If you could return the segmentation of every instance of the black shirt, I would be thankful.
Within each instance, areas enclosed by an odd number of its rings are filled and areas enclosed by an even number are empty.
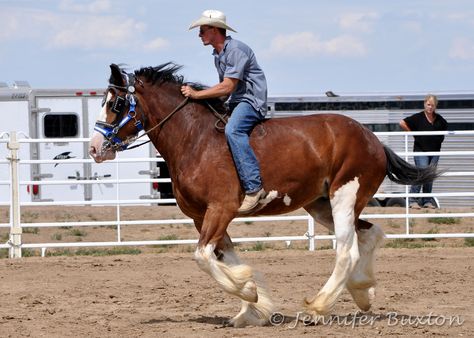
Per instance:
[[[412,132],[413,131],[446,131],[448,127],[447,121],[440,115],[435,113],[435,119],[432,125],[426,117],[423,111],[405,118],[404,120]],[[417,152],[421,152],[440,151],[442,143],[444,139],[444,135],[434,135],[424,136],[418,135],[414,137],[414,147],[413,151]]]

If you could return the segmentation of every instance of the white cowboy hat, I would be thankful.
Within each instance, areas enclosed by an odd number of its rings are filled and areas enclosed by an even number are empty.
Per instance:
[[[220,11],[216,10],[207,10],[202,13],[201,17],[190,25],[189,30],[199,26],[206,25],[221,28],[235,32],[235,30],[226,24],[226,17],[224,13]]]

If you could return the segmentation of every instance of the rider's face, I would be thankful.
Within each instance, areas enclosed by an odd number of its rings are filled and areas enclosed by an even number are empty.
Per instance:
[[[202,26],[200,26],[199,32],[199,36],[201,39],[204,45],[208,45],[212,43],[212,40],[214,36],[215,32],[215,27],[204,25]]]

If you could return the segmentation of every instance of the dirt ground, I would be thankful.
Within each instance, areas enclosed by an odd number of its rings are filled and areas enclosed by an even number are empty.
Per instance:
[[[334,250],[329,249],[330,243],[317,243],[317,251],[306,251],[307,242],[238,245],[237,249],[242,259],[263,273],[278,309],[273,318],[274,324],[265,327],[229,328],[221,325],[240,311],[240,302],[219,289],[214,281],[197,267],[193,259],[194,246],[152,247],[139,247],[141,254],[131,255],[26,257],[18,260],[0,259],[0,337],[189,337],[240,337],[337,336],[348,337],[397,336],[471,336],[474,331],[473,296],[474,248],[461,239],[426,241],[387,241],[387,246],[378,251],[376,267],[378,283],[376,299],[370,312],[359,313],[348,292],[344,292],[337,302],[332,316],[321,319],[317,325],[309,325],[301,320],[303,298],[312,296],[321,288],[329,277],[334,265]],[[114,227],[74,227],[49,229],[41,228],[24,233],[24,243],[44,242],[113,240],[117,232]],[[59,210],[38,209],[25,210],[22,219],[26,222],[96,220],[113,219],[116,211],[96,208],[71,208]],[[183,239],[198,238],[191,224],[132,226],[122,229],[123,240],[176,238]],[[261,236],[300,235],[306,231],[305,222],[251,223],[231,225],[231,236]],[[472,219],[442,222],[433,215],[433,220],[416,220],[409,225],[413,231],[422,233],[469,232],[474,226]],[[135,208],[125,211],[121,219],[150,218],[177,218],[181,216],[175,207]],[[379,221],[386,233],[405,233],[404,221]],[[5,222],[9,212],[0,209],[0,222]],[[317,233],[328,234],[327,230],[317,227]],[[75,232],[76,228],[83,232],[79,237]],[[60,255],[61,251],[47,250]]]
[[[259,252],[242,252],[243,259],[264,273],[272,295],[283,318],[276,314],[274,326],[238,328],[222,328],[222,323],[239,312],[239,300],[225,295],[206,274],[198,269],[190,254],[172,253],[109,256],[105,257],[35,257],[18,260],[0,259],[0,331],[2,337],[190,337],[255,337],[322,336],[365,337],[394,335],[399,336],[471,336],[474,331],[473,292],[474,248],[426,248],[422,249],[381,249],[377,261],[378,286],[376,299],[371,312],[360,314],[346,291],[336,303],[333,316],[315,326],[296,321],[304,297],[313,295],[325,282],[333,267],[334,252],[330,249],[311,252],[300,250],[271,250]]]

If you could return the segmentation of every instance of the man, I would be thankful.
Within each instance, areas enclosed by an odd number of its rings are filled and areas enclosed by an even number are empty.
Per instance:
[[[436,96],[432,95],[426,95],[424,102],[424,111],[412,115],[400,121],[401,128],[406,131],[446,131],[448,127],[447,121],[440,115],[435,112],[438,101]],[[442,135],[414,136],[414,152],[439,152],[444,138]],[[416,167],[426,167],[431,165],[436,166],[440,156],[415,156],[414,159]],[[420,199],[421,205],[425,208],[435,208],[431,197],[425,197]],[[423,193],[431,193],[433,182],[423,185]],[[420,209],[419,201],[413,198],[410,207],[416,209]],[[410,187],[410,193],[419,193],[421,189],[421,185]]]
[[[213,98],[230,95],[228,101],[232,114],[225,128],[225,134],[243,188],[246,196],[237,212],[244,214],[249,213],[257,207],[259,202],[266,195],[261,180],[259,163],[249,143],[249,135],[256,124],[263,120],[267,110],[267,85],[264,73],[258,64],[252,49],[245,44],[226,35],[226,30],[236,31],[227,25],[224,13],[216,10],[205,10],[199,19],[192,23],[189,30],[199,26],[199,35],[204,45],[210,45],[214,48],[213,55],[220,82],[216,85],[207,89],[198,91],[188,86],[182,86],[181,90],[184,96],[194,99],[200,99]]]

